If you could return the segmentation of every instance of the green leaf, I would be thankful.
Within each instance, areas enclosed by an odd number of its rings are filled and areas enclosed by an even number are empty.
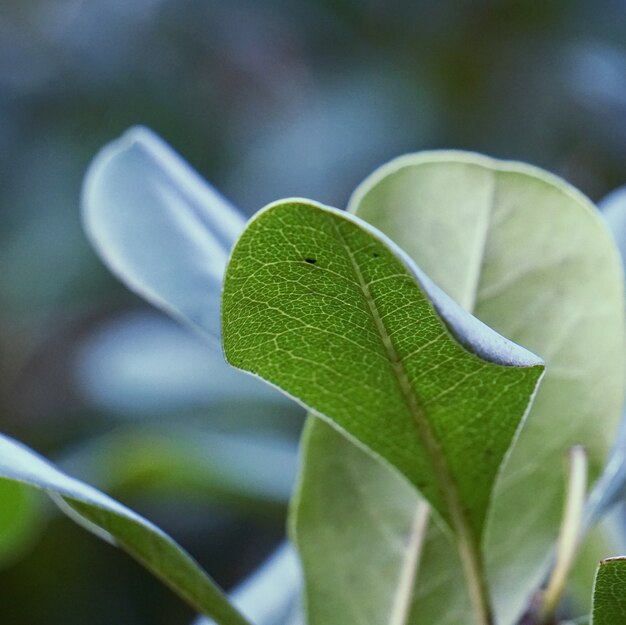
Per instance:
[[[492,485],[499,466],[517,430],[543,370],[541,360],[503,340],[484,326],[458,329],[469,334],[462,337],[482,358],[468,350],[451,334],[440,314],[452,317],[460,311],[442,299],[438,313],[421,286],[426,280],[401,252],[356,219],[335,210],[302,201],[280,202],[257,214],[238,241],[227,269],[223,294],[223,336],[226,358],[235,366],[265,378],[335,424],[392,464],[425,495],[453,531],[480,540]]]
[[[596,575],[593,596],[592,625],[617,625],[626,622],[626,557],[608,558],[601,562]]]
[[[219,625],[249,625],[247,620],[230,604],[222,592],[193,559],[168,536],[155,526],[119,503],[93,488],[64,474],[33,451],[4,435],[0,435],[0,477],[17,482],[24,483],[47,491],[53,498],[73,518],[102,538],[114,543],[125,550],[176,592],[192,607],[215,620]]]
[[[307,422],[302,440],[302,470],[291,512],[291,535],[298,549],[305,571],[305,593],[309,624],[340,625],[346,623],[368,623],[401,625],[413,623],[468,625],[470,599],[463,579],[462,564],[448,537],[431,522],[425,532],[420,523],[420,499],[414,489],[387,466],[363,451],[322,420],[312,416]],[[415,586],[421,553],[421,560],[429,562],[429,577]],[[460,584],[448,595],[445,609],[439,602],[438,590],[456,583],[460,577]],[[411,608],[419,604],[419,613]]]
[[[624,308],[622,271],[613,245],[591,202],[561,180],[533,167],[459,152],[429,152],[399,158],[370,176],[354,194],[349,208],[378,227],[404,248],[428,275],[464,307],[499,332],[539,354],[547,363],[547,372],[527,420],[498,483],[485,547],[488,575],[499,624],[513,623],[545,575],[548,556],[557,534],[563,498],[563,459],[568,448],[582,441],[589,455],[591,478],[599,474],[621,413],[624,382]],[[355,603],[372,608],[363,615],[368,622],[388,622],[389,609],[405,562],[405,551],[389,552],[386,544],[369,542],[367,556],[339,559],[322,580],[323,559],[329,551],[340,551],[345,532],[343,511],[335,503],[354,489],[360,473],[361,502],[350,510],[355,533],[385,532],[388,542],[407,543],[415,507],[407,506],[402,520],[397,512],[407,496],[404,484],[388,472],[384,489],[370,488],[386,470],[334,432],[325,431],[324,436],[310,434],[305,442],[300,494],[292,511],[292,526],[303,560],[311,625],[328,624],[320,614],[329,602],[347,619]],[[456,562],[457,555],[436,523],[430,524],[415,583],[408,624],[466,625],[469,603],[460,566],[442,566],[442,562]],[[366,574],[383,565],[397,572],[379,578],[375,606]],[[322,516],[325,520],[324,548],[312,548],[320,532],[314,527]],[[352,580],[352,593],[344,594],[340,586],[346,578]],[[337,463],[336,458],[361,455],[360,459]],[[325,488],[313,491],[313,484],[325,481]],[[332,479],[325,467],[335,461]],[[323,428],[317,419],[310,429]]]
[[[480,577],[478,550],[494,479],[531,400],[543,368],[540,359],[502,338],[464,312],[438,290],[400,250],[361,220],[336,210],[302,200],[271,204],[251,221],[235,247],[226,274],[223,295],[223,338],[226,357],[231,364],[260,376],[287,392],[382,458],[404,475],[426,498],[458,538],[469,578]]]

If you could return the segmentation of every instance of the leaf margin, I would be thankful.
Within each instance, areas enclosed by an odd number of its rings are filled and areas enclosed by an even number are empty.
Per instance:
[[[0,479],[25,484],[47,493],[57,504],[67,514],[67,506],[74,512],[67,515],[102,539],[120,547],[146,568],[195,609],[213,618],[221,625],[251,625],[232,605],[222,591],[193,558],[168,535],[151,522],[100,491],[64,473],[42,456],[22,443],[0,433]],[[12,452],[17,454],[28,468],[18,466],[20,462],[15,462],[13,467],[7,457]],[[171,565],[164,566],[160,559],[173,559]],[[115,524],[121,521],[121,531],[115,528]],[[140,544],[147,537],[146,544]]]

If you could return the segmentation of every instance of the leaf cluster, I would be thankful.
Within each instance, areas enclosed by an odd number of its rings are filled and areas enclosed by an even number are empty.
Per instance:
[[[0,476],[13,484],[26,484],[48,491],[64,510],[95,533],[125,549],[202,614],[221,625],[292,625],[305,618],[307,625],[359,623],[398,625],[548,625],[586,611],[586,597],[597,561],[613,549],[610,531],[593,526],[619,496],[624,464],[614,453],[599,481],[623,405],[626,362],[623,270],[613,242],[595,207],[567,183],[536,168],[460,152],[428,152],[399,158],[375,172],[355,191],[346,213],[302,198],[278,201],[259,211],[245,227],[237,211],[147,131],[137,130],[95,159],[83,194],[87,233],[111,268],[144,297],[213,339],[221,336],[227,362],[286,394],[310,413],[302,439],[300,474],[290,513],[290,531],[302,565],[304,613],[282,603],[267,617],[256,616],[248,598],[280,570],[294,577],[293,555],[286,547],[264,578],[235,592],[238,610],[196,562],[161,530],[109,497],[68,476],[16,441],[0,435]],[[604,559],[597,571],[590,619],[596,625],[626,623],[626,560]],[[561,599],[568,587],[572,614],[562,612]],[[129,214],[118,198],[137,203],[139,209]],[[145,187],[128,186],[128,168]],[[596,485],[586,497],[587,479]],[[563,461],[572,447],[570,468]]]

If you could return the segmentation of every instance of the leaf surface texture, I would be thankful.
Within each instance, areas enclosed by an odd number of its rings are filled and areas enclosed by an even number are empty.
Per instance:
[[[479,543],[495,476],[524,415],[543,369],[541,361],[473,320],[450,300],[438,296],[409,258],[364,223],[344,213],[304,201],[287,201],[270,206],[253,219],[235,247],[227,270],[223,295],[223,337],[226,357],[232,365],[259,375],[279,387],[397,468],[424,496],[461,541]],[[459,322],[451,330],[442,317]],[[429,295],[441,305],[436,311]]]
[[[590,201],[564,182],[534,167],[458,152],[427,152],[399,158],[371,175],[354,194],[349,209],[380,229],[404,249],[435,282],[464,307],[500,333],[540,355],[547,363],[546,373],[526,423],[497,484],[485,552],[498,623],[508,625],[516,619],[534,589],[541,583],[559,525],[563,486],[563,459],[568,448],[583,441],[589,454],[592,479],[601,470],[617,424],[623,400],[624,372],[624,331],[623,276],[613,244]],[[388,479],[381,493],[374,461],[340,435],[316,421],[309,427],[325,431],[309,435],[305,440],[300,496],[292,512],[292,527],[303,559],[311,625],[325,624],[324,605],[331,602],[347,618],[357,604],[369,623],[388,623],[390,604],[404,560],[404,551],[389,552],[387,543],[369,541],[367,561],[356,551],[330,569],[323,567],[323,553],[340,550],[350,518],[355,524],[355,533],[367,534],[392,522],[393,532],[384,531],[396,544],[407,544],[416,502],[405,507],[406,487],[382,466],[377,470]],[[436,522],[431,522],[416,578],[413,605],[407,624],[467,625],[469,603],[455,549]],[[362,501],[347,512],[335,502],[354,490],[356,475],[361,475]],[[368,582],[368,572],[384,565],[397,573],[381,576],[375,591]],[[331,480],[326,456],[352,458],[356,471],[345,462],[335,462]],[[324,542],[314,547],[321,534],[315,524],[325,517]],[[343,594],[338,580],[352,579],[352,592]],[[397,515],[398,505],[405,510],[401,521]]]

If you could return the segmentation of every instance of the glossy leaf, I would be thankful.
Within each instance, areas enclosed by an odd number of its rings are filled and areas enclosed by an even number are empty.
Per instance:
[[[335,425],[395,467],[420,490],[461,541],[474,545],[479,542],[495,476],[525,413],[543,369],[540,359],[507,341],[464,312],[434,286],[400,250],[364,222],[339,211],[305,201],[295,200],[272,204],[253,218],[234,249],[226,274],[223,293],[223,342],[228,361],[271,382]]]
[[[64,474],[36,453],[6,436],[0,435],[0,477],[17,482],[25,483],[48,492],[56,502],[76,520],[100,537],[112,542],[125,550],[176,592],[195,609],[212,618],[221,625],[248,625],[248,621],[230,604],[222,592],[193,559],[168,536],[152,524],[124,506],[93,488]]]
[[[626,622],[626,558],[611,558],[601,562],[596,575],[593,596],[592,625],[617,625]]]
[[[402,246],[431,278],[458,302],[502,334],[535,351],[547,361],[547,371],[530,414],[498,482],[485,553],[498,623],[511,625],[524,608],[529,596],[542,582],[559,525],[563,488],[563,458],[568,447],[583,441],[589,454],[592,479],[600,472],[622,409],[624,379],[623,278],[616,252],[592,204],[560,179],[527,165],[501,162],[468,153],[436,152],[403,157],[373,173],[354,194],[349,208],[376,226]],[[361,474],[361,499],[350,511],[360,533],[384,532],[391,543],[404,544],[415,508],[407,506],[402,519],[397,518],[407,494],[403,483],[389,475],[383,489],[375,487],[385,471],[339,435],[325,427],[324,435],[312,434],[306,439],[301,491],[291,520],[303,560],[311,625],[326,625],[324,607],[332,602],[344,619],[349,619],[354,602],[372,609],[365,612],[370,622],[384,622],[405,560],[401,551],[391,557],[379,543],[369,542],[367,559],[353,548],[353,557],[338,560],[322,579],[323,554],[309,546],[318,536],[314,524],[326,517],[325,543],[336,550],[345,536],[343,511],[335,503],[355,490],[355,475]],[[456,554],[439,527],[431,524],[421,559],[408,624],[466,625],[469,603],[460,566],[443,567],[442,562],[455,562]],[[373,592],[367,573],[382,565],[396,571],[377,579],[377,603],[369,602]],[[350,597],[338,590],[345,579],[353,580]],[[333,459],[361,454],[362,459],[338,463]],[[324,489],[313,490],[314,483],[324,483]],[[333,461],[333,480],[326,468]],[[310,428],[323,428],[319,421]]]

